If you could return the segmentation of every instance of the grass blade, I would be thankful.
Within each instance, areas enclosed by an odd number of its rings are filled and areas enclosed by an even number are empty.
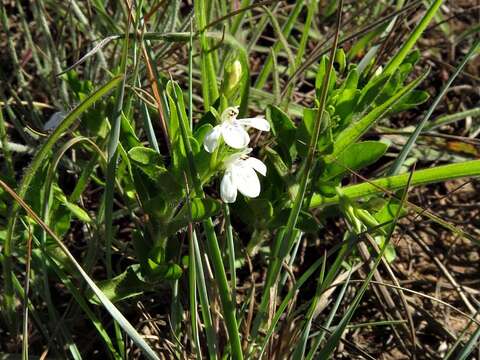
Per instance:
[[[466,162],[451,164],[419,170],[413,174],[411,182],[411,187],[446,181],[466,177],[480,176],[480,160],[472,160]],[[385,190],[392,191],[396,191],[406,186],[410,174],[402,174],[373,180],[372,181],[348,186],[342,188],[342,193],[350,199],[356,199],[361,197],[384,193]],[[315,208],[321,206],[333,205],[339,203],[339,197],[337,196],[327,198],[315,193],[310,204],[310,208]]]
[[[398,68],[412,48],[417,41],[420,37],[434,16],[441,4],[442,4],[443,0],[435,0],[431,5],[419,23],[409,37],[405,42],[399,51],[389,62],[384,69],[384,73],[388,74],[392,74]]]
[[[105,308],[112,316],[116,320],[120,326],[143,352],[149,359],[158,360],[160,359],[153,350],[131,324],[107,297],[102,292],[84,270],[60,239],[21,198],[21,197],[12,190],[7,184],[0,180],[0,186],[26,211],[28,215],[52,237],[60,248],[72,263],[75,268],[101,302]]]
[[[24,197],[28,188],[36,173],[40,168],[46,159],[50,151],[70,126],[87,110],[98,100],[109,92],[122,80],[123,76],[119,76],[112,79],[106,84],[100,88],[87,98],[68,114],[38,151],[27,169],[18,189],[18,196]],[[13,271],[11,257],[15,247],[13,234],[19,208],[17,203],[13,204],[7,226],[7,232],[4,244],[3,252],[4,256],[3,271],[5,284],[4,291],[4,295],[5,309],[7,318],[11,318],[15,312],[13,286],[11,282],[11,275]]]
[[[321,350],[317,358],[324,359],[329,358],[337,345],[346,327],[349,323],[365,292],[374,274],[374,272],[378,267],[384,255],[398,220],[400,216],[402,207],[406,200],[413,173],[411,172],[408,179],[402,196],[401,205],[398,209],[393,221],[393,225],[389,233],[386,237],[383,245],[375,261],[361,287],[357,293],[349,308],[327,341],[325,345]]]
[[[338,11],[336,33],[327,69],[326,75],[324,79],[319,102],[319,106],[313,132],[310,142],[307,156],[302,166],[303,170],[298,190],[285,227],[285,231],[277,236],[278,242],[272,250],[272,257],[268,269],[259,311],[253,323],[252,336],[254,340],[267,311],[268,305],[270,301],[270,291],[278,277],[280,268],[284,258],[290,250],[292,244],[292,240],[297,232],[295,226],[302,207],[310,174],[314,164],[316,150],[327,97],[327,91],[336,51],[339,35],[341,20],[343,1],[341,0],[338,7]]]
[[[389,171],[388,175],[393,175],[397,174],[414,145],[418,137],[434,111],[453,82],[476,51],[480,44],[480,40],[477,40],[471,47],[469,51],[461,63],[457,67],[452,75],[442,88],[428,110],[426,114],[416,127],[414,131],[410,136],[392,165]]]

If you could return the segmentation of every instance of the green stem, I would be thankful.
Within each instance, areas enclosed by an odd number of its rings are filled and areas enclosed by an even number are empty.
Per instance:
[[[297,1],[294,7],[289,16],[287,21],[282,29],[282,33],[284,38],[288,38],[297,18],[302,10],[304,3],[303,1]],[[255,86],[256,89],[260,89],[264,86],[267,81],[273,66],[273,60],[271,54],[269,54],[256,81]],[[277,41],[273,48],[276,55],[279,51],[282,45],[280,41]]]
[[[202,90],[204,101],[204,109],[208,110],[213,103],[218,98],[219,94],[212,54],[209,50],[209,47],[207,37],[204,31],[201,31],[200,36],[201,54],[200,59],[202,86]],[[198,29],[204,29],[207,24],[206,5],[204,0],[194,1],[195,15],[196,16]]]
[[[230,217],[230,212],[228,204],[224,204],[223,210],[224,208],[225,227],[227,243],[229,257],[230,277],[231,284],[232,298],[234,301],[236,298],[236,280],[235,257],[235,249],[232,229]]]
[[[465,162],[445,165],[416,171],[412,176],[411,183],[411,187],[466,177],[480,176],[480,160],[473,160]],[[376,179],[371,181],[344,187],[341,190],[343,195],[350,199],[354,199],[374,195],[381,194],[386,191],[395,191],[404,188],[409,178],[409,174],[402,174],[393,176]],[[340,200],[338,196],[328,197],[324,197],[315,193],[309,205],[311,209],[323,206],[336,205]]]
[[[217,353],[216,355],[217,346],[211,313],[210,310],[210,303],[208,297],[208,293],[206,284],[204,276],[204,271],[202,263],[202,259],[195,231],[193,231],[192,238],[194,244],[196,272],[198,276],[197,280],[199,292],[199,297],[205,329],[207,341],[207,345],[209,353],[209,358],[213,360],[217,359]]]
[[[229,287],[221,252],[218,243],[212,220],[208,217],[203,223],[207,241],[207,250],[213,265],[214,274],[219,290],[220,297],[223,309],[223,313],[231,347],[232,359],[243,359],[243,356],[236,317],[236,311]],[[182,111],[183,101],[181,90],[176,83],[172,84],[181,132],[187,156],[189,175],[193,182],[195,193],[202,198],[205,198],[194,160],[191,146],[188,135],[185,116],[184,111]]]
[[[246,13],[247,12],[243,11],[234,17],[233,23],[230,30],[230,32],[234,37],[238,30],[244,17]],[[252,0],[242,0],[239,7],[241,9],[246,7],[250,5],[251,1]]]

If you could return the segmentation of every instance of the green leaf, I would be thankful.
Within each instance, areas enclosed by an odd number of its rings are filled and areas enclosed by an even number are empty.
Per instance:
[[[340,155],[335,162],[326,164],[321,179],[324,181],[333,179],[349,171],[348,169],[356,170],[361,169],[376,162],[386,152],[388,145],[379,141],[366,141],[353,144],[342,153]]]
[[[114,278],[98,282],[97,285],[106,297],[113,303],[140,295],[148,288],[147,284],[141,280],[137,274],[139,267],[138,265],[131,265],[122,273],[114,277]],[[101,305],[102,304],[96,295],[89,289],[87,292],[87,297],[90,302],[97,305]]]
[[[65,200],[64,204],[78,220],[82,221],[87,223],[92,221],[88,213],[79,206],[70,202],[66,201]]]
[[[335,62],[338,64],[340,73],[343,73],[346,67],[346,55],[343,49],[341,48],[336,51]]]
[[[180,278],[182,274],[182,268],[178,264],[172,263],[167,263],[157,264],[152,260],[148,258],[148,263],[150,270],[148,276],[149,280],[155,280],[159,279],[164,280],[176,280]]]
[[[139,147],[134,147],[129,150],[128,153],[129,156],[132,161],[142,165],[158,165],[163,163],[161,157],[155,150],[145,147],[137,146]]]
[[[296,133],[296,145],[297,151],[300,156],[305,157],[307,153],[308,149],[308,145],[313,132],[314,124],[318,109],[314,109],[304,108],[302,121],[298,127]]]
[[[289,162],[291,165],[292,159],[296,155],[293,146],[292,148],[293,143],[294,145],[296,128],[295,125],[288,115],[275,105],[270,105],[267,109],[266,115],[267,121],[268,119],[272,126],[272,131],[279,146],[284,159],[288,157]]]
[[[397,69],[407,56],[410,51],[422,34],[434,16],[443,1],[441,0],[434,0],[431,4],[427,11],[421,19],[419,23],[415,28],[410,34],[409,38],[405,41],[397,53],[389,62],[385,68],[384,73],[390,74],[397,70]]]
[[[342,126],[347,125],[354,114],[353,110],[356,106],[361,93],[361,91],[357,89],[346,88],[341,91],[338,95],[335,106],[335,111],[334,116],[340,116],[340,125]]]
[[[427,76],[428,71],[421,76],[404,87],[388,100],[379,106],[375,107],[367,114],[359,120],[353,123],[341,132],[340,133],[335,140],[332,154],[325,158],[326,162],[331,162],[336,158],[352,144],[356,142],[377,120],[388,113],[391,109],[402,97],[410,92]]]
[[[257,198],[253,199],[245,199],[245,201],[237,201],[236,208],[238,215],[242,222],[252,228],[265,228],[266,224],[270,221],[273,216],[274,210],[272,204],[269,200],[261,198]]]
[[[356,107],[355,108],[355,112],[361,112],[369,108],[370,106],[374,106],[376,100],[382,92],[390,80],[391,76],[390,74],[383,74],[379,76],[372,78],[362,90]]]
[[[315,86],[317,99],[320,96],[321,88],[323,84],[324,78],[326,76],[327,72],[328,60],[328,56],[323,56],[320,62],[315,81]],[[327,90],[329,94],[333,89],[336,83],[336,78],[337,76],[335,70],[332,68],[328,86]]]
[[[213,128],[212,124],[206,123],[196,129],[193,135],[196,140],[199,144],[203,144],[204,139],[207,133],[211,131]]]
[[[221,209],[221,203],[217,201],[210,198],[194,198],[190,200],[191,214],[191,219],[190,216],[189,211],[187,204],[185,204],[180,211],[171,221],[168,225],[167,231],[169,234],[174,233],[184,227],[187,226],[190,221],[197,222],[202,221],[219,213]]]
[[[359,78],[359,74],[358,70],[356,66],[350,66],[348,74],[346,80],[343,82],[342,87],[344,89],[348,89],[352,90],[357,89]]]
[[[142,145],[141,144],[141,143],[136,135],[133,127],[132,126],[133,122],[128,119],[122,111],[121,120],[121,136],[122,144],[125,148],[127,150],[131,149],[133,147]]]
[[[136,146],[129,150],[128,155],[133,165],[147,175],[150,179],[155,180],[163,173],[167,171],[163,166],[163,161],[159,153],[152,149],[145,147],[140,146]]]
[[[429,94],[425,91],[418,90],[414,90],[409,94],[404,97],[398,104],[393,107],[393,111],[398,112],[413,108],[422,104],[428,100],[429,96]]]

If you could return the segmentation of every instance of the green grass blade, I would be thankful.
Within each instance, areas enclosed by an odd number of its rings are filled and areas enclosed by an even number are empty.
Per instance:
[[[325,324],[322,328],[329,328],[334,319],[335,316],[343,299],[350,280],[351,272],[349,272],[348,276],[335,300],[335,302],[330,312]],[[311,348],[305,359],[308,360],[312,360],[325,335],[325,331],[321,329],[319,334],[313,339],[312,343]]]
[[[232,359],[242,360],[243,356],[236,317],[235,305],[229,287],[222,256],[218,243],[212,220],[208,217],[203,223],[207,240],[207,246],[210,260],[212,261],[215,278],[219,289],[219,293],[223,309],[223,314],[229,337]],[[196,196],[205,197],[198,174],[193,157],[193,153],[188,135],[187,128],[188,120],[184,117],[186,116],[183,101],[183,95],[177,83],[171,82],[173,90],[174,101],[179,120],[182,138],[184,143],[187,156],[189,174],[193,181]]]
[[[392,165],[389,171],[388,175],[394,175],[399,172],[404,162],[414,145],[418,137],[434,111],[453,82],[476,51],[480,44],[480,40],[477,40],[471,47],[469,51],[461,63],[457,67],[452,75],[442,88],[428,110],[426,114],[416,127],[414,131],[410,136]]]
[[[107,147],[107,156],[108,162],[107,169],[105,193],[105,252],[107,277],[111,279],[112,275],[111,251],[113,234],[112,218],[113,208],[113,201],[115,182],[115,178],[118,155],[117,149],[118,149],[121,125],[122,111],[124,99],[126,80],[126,70],[128,51],[128,37],[126,37],[123,42],[121,72],[125,76],[122,76],[122,80],[118,85],[116,93],[116,98],[115,109],[112,118],[112,124]]]
[[[239,28],[245,15],[245,11],[243,11],[234,17],[234,19],[230,31],[234,37]],[[250,6],[251,0],[241,0],[241,2],[239,8],[242,9],[247,7]]]
[[[252,337],[255,338],[266,314],[268,306],[270,302],[270,290],[274,285],[278,277],[284,257],[288,254],[290,248],[293,244],[292,240],[297,232],[295,228],[301,209],[306,192],[308,182],[310,177],[310,173],[314,165],[315,155],[326,103],[329,82],[339,36],[343,3],[341,0],[338,7],[338,13],[336,31],[336,35],[334,41],[326,74],[324,78],[322,89],[319,101],[319,106],[312,135],[310,141],[307,155],[302,166],[303,171],[300,181],[299,188],[290,212],[285,228],[285,232],[277,235],[277,243],[273,248],[265,282],[259,310],[253,324],[252,333]]]
[[[355,311],[360,304],[362,298],[370,283],[375,271],[378,267],[384,255],[396,225],[401,213],[401,211],[406,200],[409,187],[412,177],[412,173],[408,173],[409,177],[406,184],[402,197],[401,202],[394,219],[391,229],[386,237],[383,245],[365,280],[364,280],[360,289],[359,289],[347,311],[319,353],[317,358],[324,359],[329,359],[339,342],[344,331],[351,320]]]
[[[193,231],[192,238],[194,245],[194,250],[198,289],[199,293],[199,297],[203,321],[205,329],[207,341],[207,345],[209,354],[209,359],[213,360],[217,359],[217,342],[210,309],[210,302],[208,296],[208,292],[204,274],[202,259],[195,230]]]
[[[412,177],[411,185],[412,187],[440,182],[459,178],[480,176],[480,160],[474,160],[465,162],[445,165],[416,171]],[[347,186],[342,188],[342,193],[350,199],[355,199],[371,195],[382,194],[384,190],[395,191],[404,188],[408,180],[409,174],[402,174],[389,177],[386,177],[354,185]],[[321,206],[331,205],[339,203],[339,196],[327,198],[315,193],[310,204],[310,208],[315,208]]]
[[[206,4],[204,0],[199,0],[194,2],[194,6],[198,29],[201,30],[200,37],[201,52],[200,61],[202,84],[202,90],[204,102],[204,109],[208,110],[218,97],[219,93],[212,53],[210,51],[207,36],[203,30],[207,24]]]
[[[446,354],[443,359],[446,360],[450,359],[457,350],[457,349],[462,343],[462,339],[474,322],[474,319],[478,318],[478,316],[480,313],[480,309],[475,312],[470,320],[464,327],[462,331],[458,334],[457,339],[453,345],[450,348]],[[480,326],[478,326],[478,329],[480,329]]]
[[[384,69],[384,73],[391,74],[396,71],[407,55],[413,47],[424,31],[432,19],[439,8],[443,1],[444,0],[436,0],[431,3],[429,8],[419,23],[410,35],[398,52],[389,62]]]
[[[118,323],[120,326],[128,335],[132,340],[143,352],[149,359],[159,360],[159,358],[154,351],[130,323],[108,298],[104,294],[100,289],[84,270],[61,240],[40,218],[7,184],[0,180],[0,185],[27,213],[27,214],[51,236],[63,252],[71,262],[80,275],[98,298],[105,308]]]
[[[473,334],[471,336],[456,358],[458,360],[464,360],[468,359],[473,350],[478,346],[480,338],[480,326],[477,326],[477,328]]]
[[[18,195],[23,199],[36,173],[46,160],[48,155],[53,147],[59,140],[68,128],[87,110],[98,100],[109,92],[122,80],[121,76],[112,79],[106,84],[100,88],[87,98],[68,114],[38,151],[27,169],[18,189]],[[14,307],[14,295],[10,277],[13,270],[11,257],[15,247],[13,234],[19,207],[14,202],[7,226],[7,232],[4,244],[3,251],[4,256],[3,269],[5,285],[4,290],[4,295],[5,309],[7,318],[12,316],[15,312]]]
[[[429,131],[441,126],[453,123],[466,118],[469,117],[475,118],[480,116],[480,107],[475,107],[477,108],[470,109],[452,114],[444,115],[439,117],[424,126],[424,131]]]
[[[226,241],[228,250],[228,256],[230,272],[230,279],[231,285],[232,299],[236,299],[236,284],[237,276],[236,278],[235,259],[235,248],[233,234],[233,229],[231,224],[230,215],[230,210],[228,204],[224,204],[223,208],[224,212],[225,224]]]
[[[289,36],[295,24],[295,22],[301,11],[305,2],[297,0],[295,6],[289,14],[288,20],[283,27],[281,32],[284,39],[288,39]],[[263,87],[267,81],[272,69],[273,64],[272,60],[272,56],[273,55],[269,54],[255,83],[255,88],[259,89]],[[283,42],[279,41],[275,43],[273,49],[276,55],[278,54]]]

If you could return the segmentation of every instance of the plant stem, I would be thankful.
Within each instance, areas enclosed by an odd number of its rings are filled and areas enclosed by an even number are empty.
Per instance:
[[[220,297],[223,309],[223,314],[229,338],[233,360],[234,359],[242,360],[243,356],[237,322],[235,306],[230,291],[221,253],[214,228],[211,218],[207,218],[203,223],[207,241],[207,250],[213,265],[214,274],[219,290]],[[183,95],[180,89],[176,83],[171,82],[174,89],[174,101],[176,105],[181,132],[187,156],[189,174],[194,186],[195,193],[202,198],[206,198],[201,186],[201,182],[194,162],[193,153],[189,139],[187,129],[187,119],[185,119],[183,100]]]

